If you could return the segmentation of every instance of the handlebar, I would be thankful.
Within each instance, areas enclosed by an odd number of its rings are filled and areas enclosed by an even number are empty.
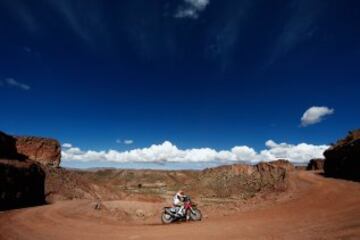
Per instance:
[[[184,201],[191,201],[191,197],[186,195],[183,197]]]

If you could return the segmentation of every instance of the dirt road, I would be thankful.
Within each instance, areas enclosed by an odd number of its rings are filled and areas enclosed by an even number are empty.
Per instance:
[[[60,239],[171,239],[175,238],[200,240],[205,239],[360,239],[360,183],[325,178],[313,172],[298,171],[292,174],[290,190],[277,201],[266,201],[258,207],[247,210],[241,210],[229,216],[220,215],[215,216],[208,213],[209,217],[200,222],[166,225],[162,225],[156,220],[149,224],[126,224],[101,218],[94,218],[90,216],[77,213],[84,203],[83,201],[68,201],[45,206],[11,211],[0,213],[0,239],[32,239],[37,240]]]

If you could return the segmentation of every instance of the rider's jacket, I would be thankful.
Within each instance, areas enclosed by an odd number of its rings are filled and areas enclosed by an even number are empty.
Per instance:
[[[182,205],[182,204],[184,201],[184,196],[186,195],[181,195],[180,193],[176,193],[173,198],[173,203],[175,206]]]

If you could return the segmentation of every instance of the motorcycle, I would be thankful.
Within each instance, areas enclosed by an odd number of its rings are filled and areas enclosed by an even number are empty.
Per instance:
[[[184,206],[181,214],[178,213],[178,208],[172,207],[164,207],[164,210],[161,216],[161,219],[162,223],[167,224],[179,221],[190,221],[188,220],[195,221],[201,221],[202,217],[202,213],[201,212],[191,200],[190,196],[185,196],[184,199]]]

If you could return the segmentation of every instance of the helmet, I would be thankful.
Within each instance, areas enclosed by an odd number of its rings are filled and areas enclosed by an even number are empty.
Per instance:
[[[182,196],[183,194],[184,196],[184,191],[182,190],[180,190],[176,193]]]

